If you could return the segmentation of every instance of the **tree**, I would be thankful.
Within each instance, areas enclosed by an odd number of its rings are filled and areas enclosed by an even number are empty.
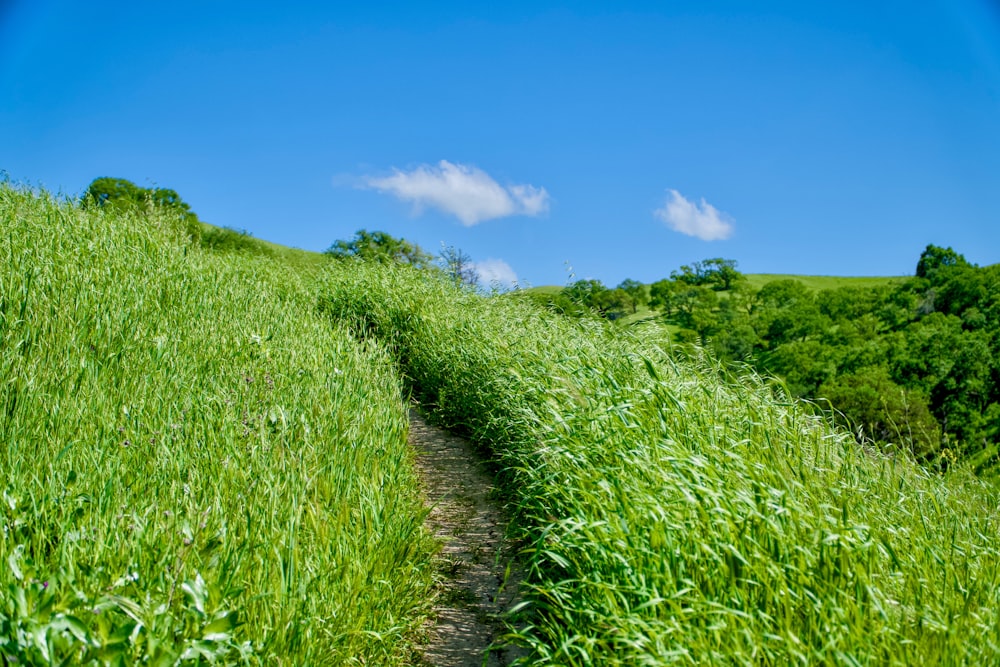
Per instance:
[[[829,357],[831,352],[816,340],[793,340],[780,345],[771,351],[764,353],[757,360],[762,369],[780,376],[785,380],[789,392],[795,397],[807,397],[816,396],[816,392],[820,385],[835,374],[835,365]]]
[[[103,207],[121,209],[145,206],[149,199],[149,191],[125,179],[105,177],[101,177],[93,180],[85,191],[81,199],[82,206],[86,208],[97,207]]]
[[[126,210],[143,211],[151,207],[179,216],[184,225],[186,234],[193,240],[198,241],[202,236],[201,223],[198,217],[174,190],[163,188],[142,188],[125,179],[106,177],[101,177],[92,181],[81,197],[81,206],[85,208],[104,208],[122,211]]]
[[[752,295],[741,289],[735,289],[729,293],[728,298],[718,300],[718,323],[715,331],[712,335],[710,343],[717,356],[724,361],[745,363],[752,361],[754,353],[761,342],[751,323],[749,303]]]
[[[811,292],[801,282],[794,280],[780,280],[768,283],[758,293],[753,313],[753,320],[761,338],[767,340],[771,350],[783,343],[795,340],[804,340],[809,336],[821,332],[824,327],[823,317]]]
[[[650,295],[649,304],[651,308],[659,310],[665,315],[669,315],[674,307],[675,294],[682,288],[681,284],[669,279],[662,279],[650,285],[649,291]]]
[[[385,232],[379,231],[372,232],[362,229],[356,232],[354,239],[349,241],[337,240],[324,253],[338,259],[354,258],[385,263],[395,262],[409,265],[419,268],[429,267],[432,257],[417,245],[410,243],[402,238],[396,238]]]
[[[446,246],[442,245],[442,249],[438,261],[440,266],[457,285],[474,286],[478,283],[478,274],[470,255],[453,246]]]
[[[683,286],[673,293],[673,305],[676,312],[675,317],[677,323],[684,327],[696,331],[703,339],[718,322],[716,311],[719,306],[719,297],[710,289],[703,286]]]
[[[877,287],[859,287],[848,286],[838,288],[819,291],[816,296],[816,302],[821,313],[830,318],[833,322],[850,321],[866,314],[875,312],[881,304],[885,302],[890,288],[881,286]]]
[[[617,319],[624,315],[629,310],[635,312],[634,302],[629,294],[619,287],[614,289],[606,289],[598,295],[594,301],[594,305],[601,316],[611,320]]]
[[[625,292],[631,300],[631,305],[633,314],[637,312],[638,306],[649,303],[649,295],[646,286],[641,282],[631,279],[625,279],[616,288]]]
[[[705,277],[700,262],[695,262],[691,265],[683,265],[677,270],[671,272],[670,279],[675,282],[690,285],[700,285],[705,283]]]
[[[938,424],[929,411],[926,399],[919,391],[906,389],[893,382],[884,366],[862,369],[854,374],[843,375],[825,382],[818,390],[818,395],[828,400],[837,413],[838,421],[844,422],[856,433],[860,440],[870,439],[880,443],[895,443],[906,447],[920,460],[926,461],[933,458],[941,445],[941,432]]]
[[[989,279],[989,273],[971,265],[939,268],[934,274],[935,290],[934,306],[936,311],[962,316],[966,310],[974,308],[989,301],[991,294],[996,294],[997,285],[991,285]]]
[[[734,260],[729,260],[720,258],[706,259],[702,264],[703,270],[708,277],[708,282],[715,285],[715,289],[728,291],[732,289],[737,282],[744,279],[743,274],[736,270],[737,262]]]
[[[759,339],[753,327],[745,323],[732,326],[720,326],[710,340],[712,348],[718,358],[724,361],[746,363],[751,362]]]
[[[585,309],[594,311],[603,316],[605,309],[605,294],[609,291],[600,280],[592,279],[580,279],[562,288],[561,294],[575,304]]]
[[[942,248],[929,243],[919,258],[915,275],[919,278],[927,278],[933,282],[935,275],[940,269],[948,267],[967,267],[971,266],[963,256],[955,251],[950,247]]]
[[[720,258],[713,258],[681,266],[679,270],[672,272],[670,278],[676,282],[682,283],[693,286],[714,285],[717,290],[730,290],[736,282],[742,279],[743,275],[736,270],[737,261]]]

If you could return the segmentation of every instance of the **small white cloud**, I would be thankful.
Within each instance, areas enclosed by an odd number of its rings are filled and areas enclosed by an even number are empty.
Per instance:
[[[538,216],[548,211],[550,199],[546,189],[525,184],[502,186],[485,172],[471,165],[456,164],[443,160],[436,165],[421,165],[409,171],[394,169],[392,175],[384,177],[369,177],[364,179],[365,186],[413,204],[418,213],[426,207],[432,207],[455,216],[467,227],[486,220],[516,215]]]
[[[514,270],[504,260],[491,258],[480,262],[473,263],[473,266],[479,278],[480,285],[489,286],[497,284],[505,288],[512,288],[518,283],[518,277]]]
[[[663,207],[655,210],[654,215],[665,222],[672,230],[707,241],[728,239],[732,234],[734,229],[730,216],[720,212],[703,198],[698,205],[683,197],[677,190],[671,189],[667,191],[670,196]]]

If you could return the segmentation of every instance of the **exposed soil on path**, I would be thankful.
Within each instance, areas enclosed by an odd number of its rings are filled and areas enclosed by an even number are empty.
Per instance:
[[[471,443],[428,424],[415,409],[410,409],[409,441],[417,454],[417,467],[422,479],[430,510],[428,526],[444,544],[437,564],[441,580],[438,601],[435,607],[436,623],[430,630],[430,641],[423,651],[425,664],[437,667],[499,667],[509,664],[523,652],[512,647],[488,650],[504,631],[499,617],[515,603],[521,574],[513,563],[514,547],[504,536],[508,518],[496,496],[494,479]]]

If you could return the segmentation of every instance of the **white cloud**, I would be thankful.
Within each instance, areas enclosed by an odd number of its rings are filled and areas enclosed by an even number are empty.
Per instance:
[[[677,190],[671,189],[667,191],[671,197],[665,202],[664,207],[655,210],[654,215],[665,222],[672,230],[707,241],[728,239],[734,231],[731,217],[719,211],[702,198],[699,204],[694,203],[685,198]]]
[[[486,220],[516,215],[538,216],[548,211],[550,199],[546,189],[525,184],[502,186],[485,172],[475,166],[452,163],[442,159],[436,166],[424,164],[409,171],[394,169],[392,175],[384,177],[368,177],[364,179],[365,186],[413,204],[418,213],[426,207],[432,207],[455,216],[467,227]]]
[[[473,263],[474,268],[479,277],[480,284],[484,286],[490,286],[496,283],[505,288],[510,288],[516,285],[518,281],[517,273],[503,260],[490,258],[480,262]]]

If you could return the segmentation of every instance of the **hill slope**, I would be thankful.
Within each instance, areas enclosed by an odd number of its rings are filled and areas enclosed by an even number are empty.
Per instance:
[[[7,661],[92,663],[215,660],[220,663],[403,664],[429,602],[431,544],[423,531],[400,388],[411,388],[442,424],[471,436],[494,459],[528,563],[525,606],[513,637],[532,653],[526,663],[555,665],[766,664],[996,664],[1000,659],[1000,495],[961,468],[931,476],[902,455],[882,458],[858,447],[851,436],[751,375],[734,377],[707,360],[673,358],[664,332],[654,324],[635,332],[551,315],[518,294],[486,296],[459,289],[437,273],[357,262],[292,265],[266,253],[216,253],[189,246],[174,221],[165,218],[84,213],[63,202],[4,186],[0,191],[0,522],[0,650]]]
[[[596,323],[553,316],[518,294],[486,299],[406,270],[371,267],[367,270],[326,276],[321,307],[365,339],[377,340],[393,350],[413,388],[444,424],[468,433],[497,459],[530,556],[526,627],[517,633],[537,664],[657,665],[676,661],[694,664],[988,664],[1000,659],[997,527],[997,493],[963,471],[932,477],[903,457],[883,458],[857,448],[852,437],[751,377],[731,378],[711,363],[672,360],[663,332],[648,326],[637,336]]]
[[[406,664],[409,642],[427,612],[431,545],[425,536],[397,377],[388,357],[317,314],[311,278],[286,263],[257,254],[205,252],[188,244],[175,219],[146,215],[87,213],[49,197],[0,186],[0,525],[0,654],[24,664],[166,662],[200,659],[239,662]]]

